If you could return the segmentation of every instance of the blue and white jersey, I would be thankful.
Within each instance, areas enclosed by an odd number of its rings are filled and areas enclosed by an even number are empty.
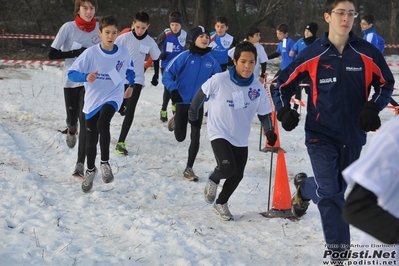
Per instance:
[[[256,113],[260,115],[265,115],[271,113],[272,109],[270,101],[263,86],[256,77],[249,86],[238,86],[230,80],[230,75],[229,70],[221,73],[216,74],[206,81],[201,87],[202,90],[208,99],[208,117],[207,122],[208,134],[210,141],[220,138],[225,139],[233,145],[237,147],[247,147],[252,121]]]
[[[209,47],[213,48],[212,49],[211,54],[217,61],[220,65],[229,63],[228,62],[228,51],[231,47],[233,44],[234,40],[233,36],[232,36],[227,33],[226,33],[222,36],[217,35],[215,31],[212,31],[210,35],[210,42]]]
[[[292,49],[295,43],[292,39],[288,37],[289,38],[284,38],[283,40],[279,42],[276,52],[280,54],[282,58],[281,62],[280,69],[283,70],[294,60],[294,57],[290,57],[289,54],[289,53]]]
[[[162,45],[161,53],[163,54],[167,54],[168,56],[163,61],[162,59],[160,64],[161,68],[166,68],[166,67],[169,63],[174,58],[179,54],[184,51],[185,47],[186,44],[188,39],[186,31],[182,30],[177,35],[172,32],[170,28],[167,28],[158,36],[157,41],[158,45]]]
[[[118,46],[118,50],[112,54],[105,53],[98,44],[87,49],[78,57],[68,71],[75,71],[88,74],[93,72],[98,71],[97,78],[94,82],[84,82],[85,94],[83,112],[87,115],[97,108],[108,102],[116,102],[118,111],[123,101],[124,91],[124,83],[126,76],[127,69],[133,71],[133,64],[128,51],[124,46]]]

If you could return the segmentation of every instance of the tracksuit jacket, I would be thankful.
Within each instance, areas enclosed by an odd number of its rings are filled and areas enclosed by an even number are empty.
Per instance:
[[[357,128],[357,120],[365,103],[370,99],[377,104],[381,110],[389,103],[395,80],[383,56],[376,47],[351,33],[350,38],[341,55],[328,39],[328,32],[299,54],[297,58],[279,75],[276,87],[273,92],[273,100],[277,111],[282,107],[290,104],[290,100],[296,89],[299,82],[308,75],[311,81],[310,90],[307,105],[307,114],[305,128],[307,139],[312,138],[314,134],[327,136],[342,145],[361,146],[366,143],[366,132]],[[371,95],[371,86],[375,88]]]
[[[184,101],[178,104],[190,104],[197,91],[205,81],[213,75],[213,74],[221,72],[220,64],[211,56],[209,52],[202,56],[196,53],[192,54],[188,49],[174,58],[165,69],[162,78],[162,82],[169,92],[177,89],[183,100]]]
[[[288,106],[299,82],[309,75],[310,87],[307,104],[307,115],[305,124],[306,140],[306,145],[312,166],[314,177],[309,177],[300,182],[300,194],[305,199],[311,199],[317,206],[319,210],[327,249],[337,252],[344,252],[350,248],[350,232],[349,225],[342,219],[342,211],[345,200],[346,183],[342,176],[342,171],[360,157],[362,147],[366,141],[366,132],[357,128],[357,121],[366,101],[372,101],[378,105],[381,110],[389,103],[394,84],[394,78],[384,58],[377,48],[368,42],[356,36],[351,32],[350,37],[341,54],[327,38],[327,33],[304,50],[299,55],[290,65],[282,71],[278,78],[277,85],[273,90],[273,99],[277,112],[281,107]],[[371,86],[375,88],[371,93]]]

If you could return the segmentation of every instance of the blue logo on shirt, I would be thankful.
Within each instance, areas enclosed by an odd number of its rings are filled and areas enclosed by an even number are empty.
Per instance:
[[[248,95],[248,96],[251,101],[253,101],[259,97],[260,97],[260,89],[255,89],[249,88]]]
[[[116,70],[119,72],[123,66],[124,62],[122,61],[118,61],[118,62],[116,66]]]

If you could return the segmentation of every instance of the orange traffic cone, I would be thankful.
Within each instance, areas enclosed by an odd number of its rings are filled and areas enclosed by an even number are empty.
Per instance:
[[[284,151],[280,146],[280,140],[279,136],[278,123],[276,119],[275,112],[276,111],[272,111],[271,116],[272,121],[274,129],[274,133],[275,132],[277,136],[277,140],[274,146],[271,146],[267,143],[267,139],[266,138],[265,145],[265,147],[260,151],[267,152],[273,152],[277,153],[280,150]],[[265,132],[262,133],[265,134]]]
[[[291,194],[290,190],[286,164],[285,159],[284,151],[279,149],[277,156],[276,171],[275,176],[272,205],[272,209],[267,211],[268,212],[261,213],[263,216],[271,218],[277,217],[288,218],[295,218],[291,211]]]

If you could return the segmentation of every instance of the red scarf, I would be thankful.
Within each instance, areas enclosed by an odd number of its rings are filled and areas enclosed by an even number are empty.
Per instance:
[[[83,31],[88,32],[90,32],[94,30],[96,26],[96,19],[94,18],[89,22],[87,22],[81,18],[80,17],[78,14],[75,18],[75,22],[78,28]]]

